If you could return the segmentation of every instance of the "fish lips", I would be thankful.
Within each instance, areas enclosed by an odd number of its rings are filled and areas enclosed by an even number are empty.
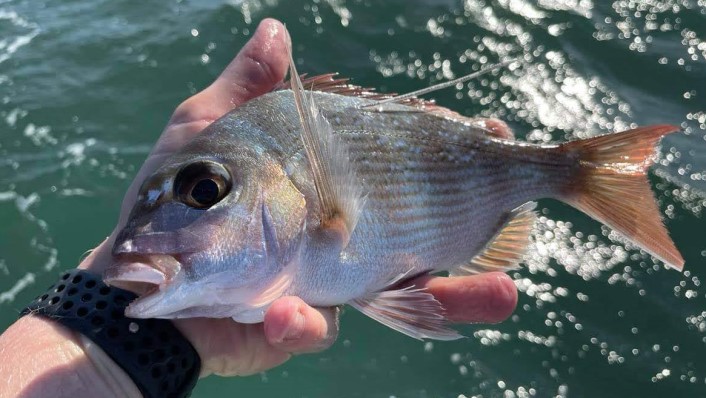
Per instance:
[[[134,318],[177,318],[198,316],[207,313],[214,317],[229,316],[233,311],[233,305],[216,305],[221,298],[216,289],[203,289],[199,292],[194,291],[194,282],[184,269],[194,262],[193,256],[211,247],[214,243],[210,231],[197,235],[184,229],[158,232],[149,231],[149,224],[144,227],[123,229],[113,247],[113,264],[104,271],[103,278],[107,284],[131,291],[139,296],[125,309],[125,315]],[[229,290],[229,295],[249,297],[253,294],[246,288]],[[248,257],[257,258],[266,258],[264,253],[252,254]],[[205,303],[199,304],[194,296],[197,292]],[[135,234],[135,230],[144,231]]]
[[[181,269],[181,263],[175,256],[162,254],[140,255],[131,255],[116,256],[116,261],[103,272],[103,279],[107,284],[131,291],[139,295],[143,295],[147,294],[156,287],[162,286],[172,281]]]
[[[115,262],[103,272],[103,281],[109,285],[131,291],[139,296],[129,304],[125,311],[126,316],[134,318],[169,318],[169,314],[176,310],[169,304],[175,304],[173,300],[164,300],[164,296],[169,292],[179,288],[185,277],[182,268],[182,259],[181,255],[159,254],[140,254],[115,250]],[[122,249],[130,245],[120,245]]]
[[[104,273],[104,279],[107,283],[139,293],[145,289],[145,285],[163,285],[170,282],[180,271],[185,260],[191,254],[201,251],[205,251],[213,245],[213,237],[219,225],[212,223],[201,223],[197,227],[199,234],[193,231],[194,226],[193,221],[172,230],[160,230],[156,229],[174,227],[172,222],[170,226],[152,222],[148,218],[134,220],[121,230],[113,246],[112,251],[114,262]]]
[[[105,270],[103,276],[104,281],[108,284],[131,291],[141,296],[145,295],[171,282],[182,269],[183,261],[190,254],[208,248],[212,243],[207,234],[196,235],[184,229],[174,231],[134,233],[134,229],[126,228],[119,234],[112,251],[114,261],[112,265]]]

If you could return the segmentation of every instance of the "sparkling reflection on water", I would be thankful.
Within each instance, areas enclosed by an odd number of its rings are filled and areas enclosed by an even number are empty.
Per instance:
[[[706,370],[701,359],[706,352],[706,298],[700,286],[706,247],[706,228],[700,216],[706,203],[706,29],[706,4],[703,0],[597,1],[576,0],[414,1],[373,2],[333,0],[292,3],[275,1],[171,2],[163,6],[106,2],[102,8],[83,3],[46,2],[45,8],[17,0],[0,2],[0,218],[0,302],[3,324],[10,324],[17,310],[61,269],[73,266],[82,252],[110,232],[123,192],[172,108],[184,97],[206,85],[250,35],[259,19],[269,15],[285,20],[293,34],[302,70],[319,73],[337,70],[363,84],[402,93],[479,69],[482,65],[512,59],[520,61],[509,68],[436,95],[439,102],[465,114],[498,117],[509,122],[520,138],[533,142],[557,142],[652,123],[679,123],[684,133],[666,138],[652,180],[671,232],[688,262],[684,274],[666,271],[658,262],[580,213],[551,201],[541,201],[542,213],[524,269],[513,274],[522,299],[515,314],[505,324],[463,327],[470,339],[455,343],[417,343],[383,329],[348,310],[339,344],[327,353],[301,358],[261,376],[238,380],[206,380],[196,392],[217,396],[234,389],[267,395],[296,391],[302,396],[518,396],[548,396],[699,395],[705,390]]]

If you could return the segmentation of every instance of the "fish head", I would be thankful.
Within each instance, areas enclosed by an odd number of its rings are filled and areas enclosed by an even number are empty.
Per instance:
[[[231,317],[257,322],[268,304],[281,295],[290,283],[299,263],[306,219],[306,209],[304,197],[289,179],[280,163],[263,151],[250,148],[245,144],[224,143],[217,151],[213,150],[214,141],[189,145],[185,150],[169,159],[143,183],[126,225],[119,233],[113,247],[114,264],[103,273],[106,283],[130,290],[140,296],[126,308],[126,316],[138,318]],[[228,155],[203,157],[203,153],[217,153]]]

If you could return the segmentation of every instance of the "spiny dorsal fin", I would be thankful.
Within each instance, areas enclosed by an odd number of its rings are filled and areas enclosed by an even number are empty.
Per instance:
[[[373,88],[358,86],[350,83],[350,78],[336,78],[337,73],[331,73],[309,77],[302,79],[302,86],[311,91],[317,91],[378,101],[387,100],[397,97],[397,93],[379,93]],[[410,97],[395,102],[395,103],[408,106],[419,112],[424,112],[432,114],[465,123],[472,123],[477,119],[468,118],[449,109],[435,104],[434,100],[427,100],[415,97]],[[291,82],[285,82],[275,87],[275,90],[282,89],[286,89],[290,87]],[[375,109],[365,111],[375,112]]]
[[[417,111],[431,114],[466,124],[472,124],[488,134],[497,138],[510,140],[514,139],[514,135],[507,125],[497,119],[469,118],[449,109],[435,104],[433,100],[427,100],[415,97],[396,100],[395,103],[412,107]],[[373,88],[358,86],[350,83],[350,78],[337,78],[336,72],[309,77],[304,73],[300,75],[302,87],[309,91],[315,91],[373,100],[374,101],[381,101],[397,97],[397,93],[379,93]],[[291,81],[284,81],[274,87],[273,91],[283,90],[291,87]],[[365,111],[376,111],[373,109]]]
[[[454,276],[475,274],[494,271],[506,272],[517,268],[529,245],[531,233],[537,217],[534,211],[536,207],[536,202],[529,202],[512,211],[508,216],[504,225],[498,233],[488,244],[485,248],[468,263],[451,272],[450,275]]]
[[[290,72],[291,86],[302,127],[302,141],[311,169],[321,208],[322,215],[321,222],[322,231],[339,243],[341,249],[346,246],[364,206],[364,197],[361,185],[357,179],[354,169],[350,161],[348,149],[344,143],[334,135],[332,128],[317,106],[312,96],[307,96],[295,67],[290,46]]]
[[[463,337],[454,330],[447,327],[443,306],[430,294],[421,289],[410,287],[401,289],[376,292],[365,297],[353,300],[349,304],[367,316],[393,329],[416,339],[454,340]]]
[[[319,75],[309,77],[305,72],[300,75],[302,86],[309,91],[316,91],[367,99],[377,101],[390,99],[396,97],[397,93],[383,93],[377,92],[374,88],[358,86],[350,83],[350,78],[338,77],[338,73],[330,73]],[[455,113],[445,108],[435,105],[434,101],[415,97],[405,99],[397,103],[432,112],[438,108]],[[284,81],[274,87],[273,91],[288,89],[291,87],[291,76],[289,81]]]

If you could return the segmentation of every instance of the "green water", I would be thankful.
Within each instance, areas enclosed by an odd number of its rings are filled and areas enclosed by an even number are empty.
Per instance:
[[[673,237],[686,260],[686,273],[668,271],[585,216],[554,201],[540,202],[544,211],[526,267],[513,275],[522,294],[515,315],[504,324],[462,326],[468,340],[427,344],[401,336],[348,309],[343,316],[341,337],[333,348],[321,354],[300,356],[281,367],[249,378],[209,378],[200,382],[194,396],[333,397],[543,397],[706,396],[706,291],[699,285],[706,276],[706,225],[701,214],[706,204],[706,6],[705,0],[604,1],[596,0],[341,1],[173,1],[169,2],[34,0],[1,0],[0,5],[0,323],[0,329],[10,324],[24,304],[110,232],[116,219],[122,195],[174,107],[186,97],[209,84],[247,39],[261,18],[272,16],[285,21],[293,36],[301,71],[316,73],[337,71],[363,85],[405,93],[445,78],[465,74],[484,64],[517,57],[522,66],[435,95],[440,103],[468,115],[496,116],[508,121],[520,137],[534,141],[553,141],[628,128],[631,124],[680,123],[684,133],[666,138],[652,180]]]

